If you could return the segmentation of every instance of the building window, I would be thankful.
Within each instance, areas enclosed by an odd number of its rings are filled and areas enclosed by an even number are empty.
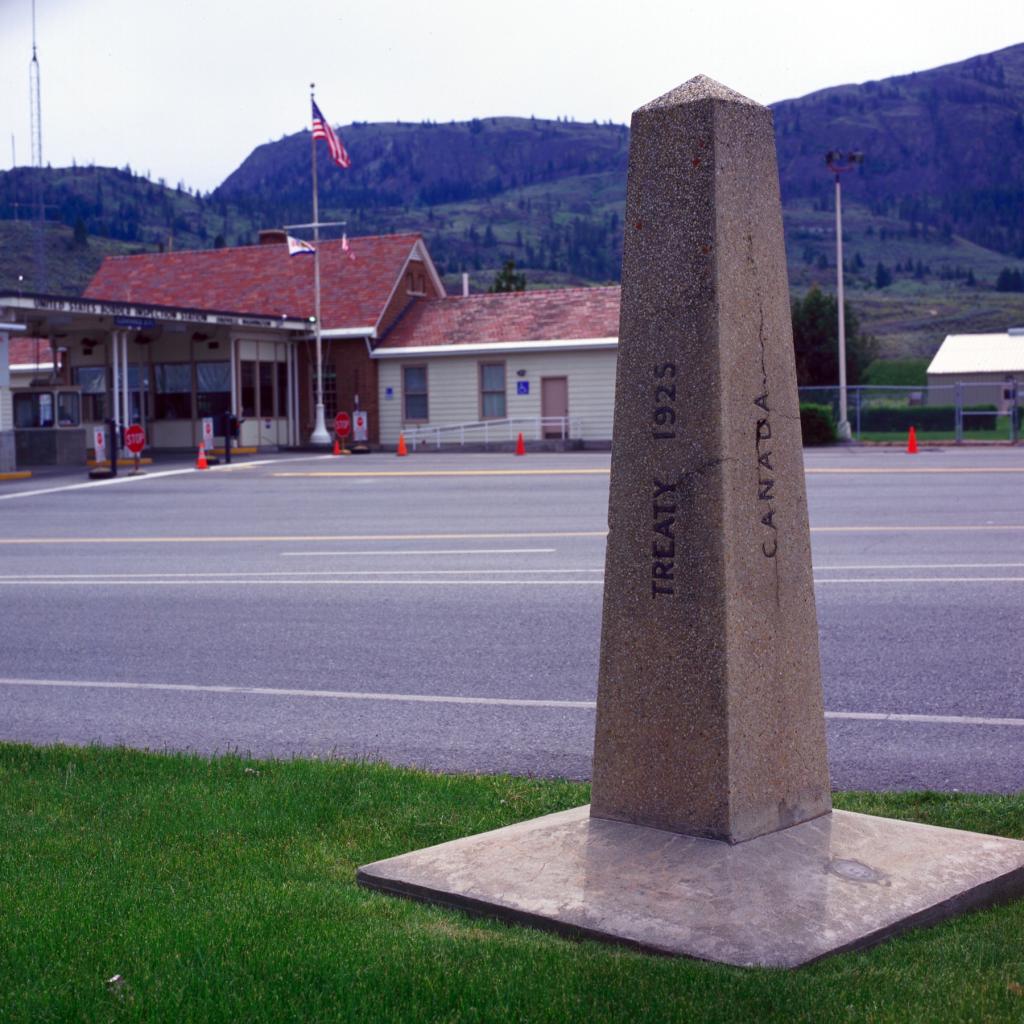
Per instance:
[[[54,426],[54,395],[50,392],[40,392],[38,393],[18,393],[14,395],[13,409],[14,427],[22,429]]]
[[[190,363],[158,364],[154,367],[155,373],[155,418],[160,419],[192,419],[192,367]]]
[[[226,361],[196,362],[197,404],[197,416],[202,417],[217,416],[230,410],[231,396],[230,363]]]
[[[241,401],[242,407],[241,414],[243,418],[256,416],[256,391],[255,386],[256,362],[244,359],[241,363]]]
[[[337,387],[337,375],[335,365],[324,363],[322,368],[323,376],[323,397],[325,420],[329,423],[336,415],[338,410]]]
[[[405,422],[424,422],[428,420],[427,365],[402,366],[403,398],[403,416]]]
[[[506,419],[505,363],[481,363],[480,368],[480,406],[482,419]]]
[[[57,413],[59,426],[66,427],[80,426],[80,397],[78,393],[65,391],[57,393]]]
[[[274,363],[262,362],[259,365],[259,388],[260,416],[264,419],[274,417]]]
[[[86,422],[103,422],[107,417],[106,386],[106,379],[107,371],[105,367],[75,367],[72,372],[72,382],[81,388],[82,400],[82,413]]]
[[[276,363],[277,369],[277,387],[278,415],[283,418],[288,416],[288,381],[287,364],[283,362]]]

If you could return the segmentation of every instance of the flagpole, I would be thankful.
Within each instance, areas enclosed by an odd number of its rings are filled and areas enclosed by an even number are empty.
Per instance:
[[[315,426],[309,440],[312,444],[320,446],[330,446],[331,440],[326,428],[323,395],[323,363],[321,321],[320,270],[319,255],[319,230],[316,140],[311,132],[312,182],[314,249],[314,300],[315,332],[316,382]],[[314,93],[315,83],[311,83],[311,108],[315,98]]]

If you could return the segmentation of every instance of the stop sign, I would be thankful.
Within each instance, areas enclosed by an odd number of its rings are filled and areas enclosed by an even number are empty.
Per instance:
[[[124,441],[125,445],[130,452],[137,455],[141,453],[145,446],[146,440],[145,433],[142,427],[138,424],[133,424],[126,429],[124,437]]]
[[[335,431],[339,437],[346,437],[350,431],[350,417],[348,413],[343,411],[337,414],[334,421]]]

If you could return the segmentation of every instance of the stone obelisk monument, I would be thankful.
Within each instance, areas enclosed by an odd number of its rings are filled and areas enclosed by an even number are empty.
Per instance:
[[[831,810],[800,429],[771,111],[701,76],[634,112],[630,153],[592,804],[363,866],[356,876],[367,887],[641,948],[743,965],[795,966],[975,907],[1024,894],[1024,842]]]
[[[771,111],[702,76],[634,112],[629,164],[600,674],[591,814],[686,834],[739,842],[817,817],[831,810],[800,425],[774,136]]]

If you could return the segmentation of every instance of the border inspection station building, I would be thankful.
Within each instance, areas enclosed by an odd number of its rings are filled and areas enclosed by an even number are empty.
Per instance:
[[[0,461],[16,447],[19,464],[85,464],[90,429],[110,419],[143,425],[151,450],[192,450],[202,441],[202,419],[230,412],[242,419],[237,445],[265,450],[307,445],[314,425],[313,261],[303,255],[289,256],[284,231],[263,231],[258,246],[107,257],[81,297],[0,293]],[[448,296],[420,234],[398,234],[319,242],[324,405],[329,422],[337,411],[364,411],[370,445],[394,446],[401,431],[439,439],[438,427],[457,428],[476,441],[481,425],[535,420],[533,436],[602,443],[610,438],[619,306],[619,287]],[[39,376],[12,381],[7,366],[14,331],[44,341]]]

